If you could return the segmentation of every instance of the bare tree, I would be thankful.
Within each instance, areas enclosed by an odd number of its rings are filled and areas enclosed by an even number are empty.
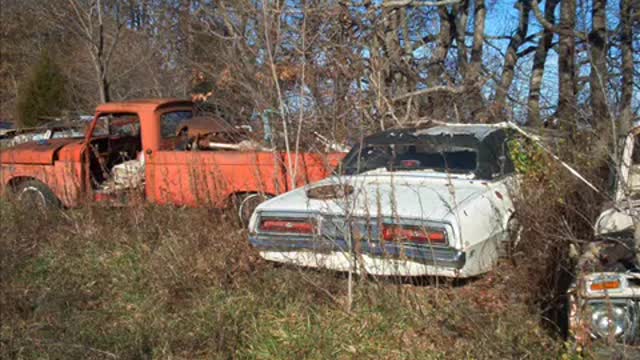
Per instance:
[[[292,117],[288,109],[296,109],[295,99],[303,97],[315,117],[302,128],[302,137],[307,130],[340,129],[345,137],[349,128],[370,130],[407,124],[413,118],[429,117],[453,121],[489,121],[508,104],[516,109],[527,109],[529,123],[540,124],[542,93],[558,95],[558,103],[544,103],[565,124],[575,124],[578,102],[599,121],[608,118],[613,111],[633,117],[634,97],[637,91],[637,43],[633,40],[637,18],[634,1],[620,0],[620,21],[607,18],[616,15],[604,13],[608,1],[545,0],[541,11],[540,0],[516,0],[518,23],[503,34],[485,34],[485,23],[505,7],[493,7],[494,1],[476,0],[425,1],[390,0],[347,3],[324,0],[272,2],[263,9],[261,3],[249,0],[203,2],[191,0],[156,1],[142,0],[53,0],[28,6],[28,11],[17,5],[11,9],[34,13],[38,20],[62,35],[53,40],[59,50],[55,60],[62,62],[77,107],[89,109],[96,102],[116,98],[151,96],[187,96],[195,91],[228,118],[245,120],[253,116],[279,113],[277,123],[285,118],[294,129],[299,113]],[[21,80],[20,70],[20,60],[30,62],[28,54],[37,52],[35,43],[10,43],[24,48],[24,56],[2,57],[2,76],[14,91]],[[544,64],[554,49],[559,56],[557,89],[542,82],[555,63]],[[591,11],[593,20],[576,24],[576,11]],[[587,80],[577,77],[590,62],[592,71]],[[518,65],[532,63],[532,73],[523,73]],[[16,22],[4,15],[3,29]],[[300,53],[300,38],[305,37],[305,53]],[[517,93],[528,93],[528,99],[519,102]],[[620,90],[610,87],[621,78]],[[558,5],[562,4],[559,20],[555,16]],[[541,33],[531,33],[533,27],[541,26]],[[279,111],[282,98],[288,110]],[[2,100],[12,98],[5,90]],[[537,20],[529,21],[533,11]],[[495,99],[486,96],[495,91]],[[305,81],[301,86],[302,67]]]
[[[110,10],[109,15],[105,14],[106,7],[101,0],[84,1],[76,0],[59,0],[49,2],[43,6],[37,6],[35,11],[39,12],[41,18],[51,22],[60,29],[73,33],[84,46],[91,59],[94,69],[95,76],[98,86],[99,102],[106,102],[110,101],[110,67],[114,53],[119,42],[124,23],[120,15],[120,6],[117,1]]]

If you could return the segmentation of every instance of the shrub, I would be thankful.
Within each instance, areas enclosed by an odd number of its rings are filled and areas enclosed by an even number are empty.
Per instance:
[[[31,127],[39,125],[41,117],[48,116],[59,116],[67,104],[67,95],[65,90],[66,84],[66,80],[58,66],[45,49],[40,56],[39,60],[32,68],[26,82],[22,85],[17,102],[17,116],[19,123],[22,127]]]

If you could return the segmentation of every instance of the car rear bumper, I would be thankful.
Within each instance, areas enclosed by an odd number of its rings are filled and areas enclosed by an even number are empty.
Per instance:
[[[340,271],[353,271],[377,275],[419,276],[426,275],[457,277],[465,276],[463,271],[466,261],[466,253],[453,248],[429,246],[411,247],[393,243],[384,243],[369,241],[358,241],[352,248],[345,240],[305,238],[289,238],[285,239],[261,236],[250,238],[250,242],[266,260],[309,267],[324,268]]]

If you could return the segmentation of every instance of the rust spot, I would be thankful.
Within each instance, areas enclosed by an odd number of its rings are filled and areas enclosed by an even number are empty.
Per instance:
[[[496,191],[495,190],[495,194],[498,199],[503,200],[503,196],[500,192]]]

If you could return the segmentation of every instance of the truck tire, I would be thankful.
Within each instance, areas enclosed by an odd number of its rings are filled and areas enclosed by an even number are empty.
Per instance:
[[[266,194],[256,193],[248,193],[236,196],[237,213],[240,220],[244,225],[247,225],[253,213],[259,204],[260,204],[272,197]]]
[[[15,189],[15,195],[18,202],[26,206],[36,208],[43,210],[61,207],[59,199],[55,195],[48,186],[37,180],[27,180],[18,184]]]

